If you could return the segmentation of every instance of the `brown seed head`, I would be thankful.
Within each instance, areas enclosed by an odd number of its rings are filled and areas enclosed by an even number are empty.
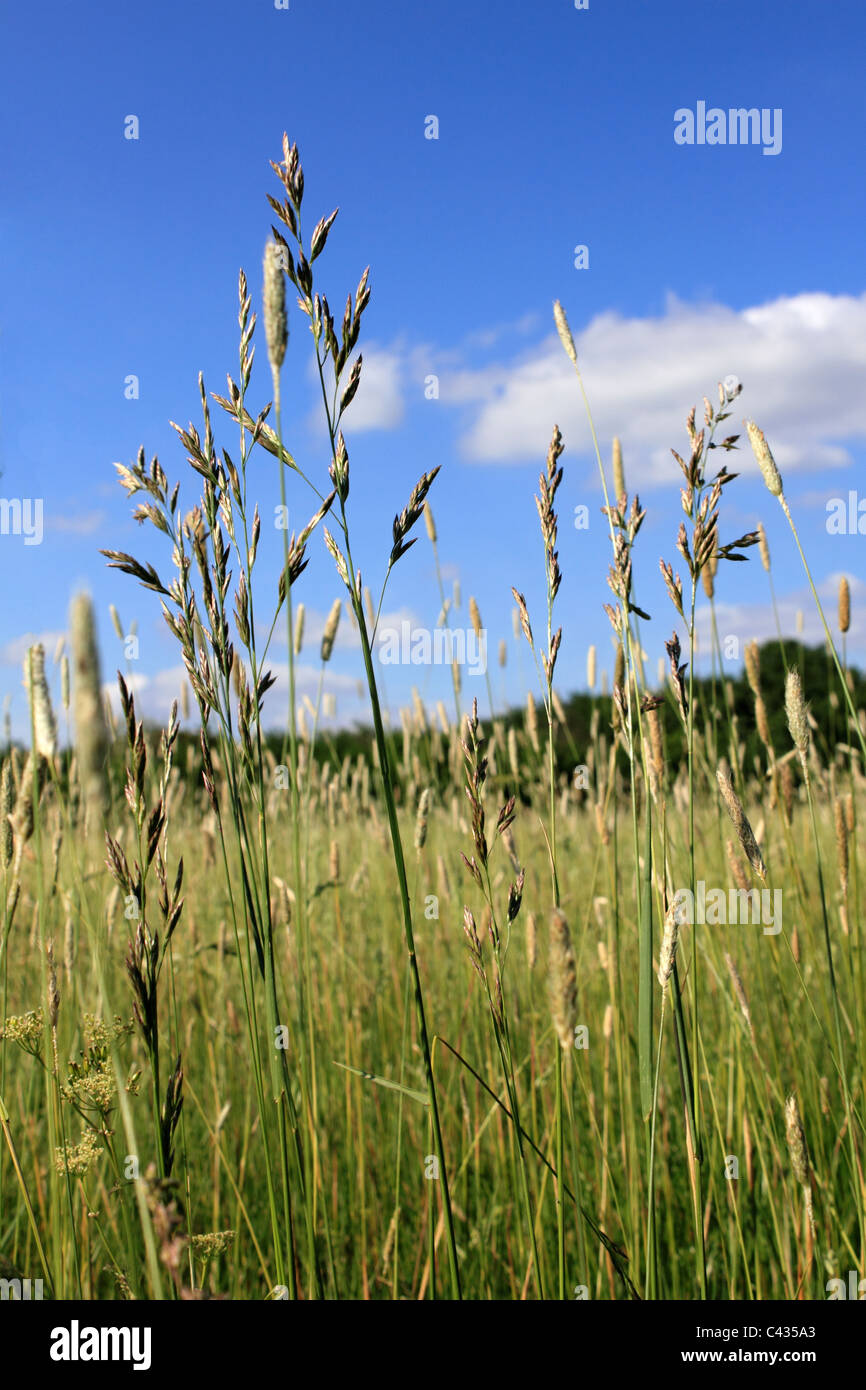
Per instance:
[[[841,634],[847,633],[850,627],[850,589],[848,579],[843,576],[840,581],[838,600],[838,621]]]

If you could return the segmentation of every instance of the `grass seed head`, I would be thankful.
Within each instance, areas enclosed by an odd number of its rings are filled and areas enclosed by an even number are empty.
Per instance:
[[[561,910],[555,909],[551,917],[549,952],[551,1015],[560,1044],[565,1051],[574,1046],[574,1031],[577,1019],[577,993],[576,966],[567,919]]]
[[[419,853],[426,843],[430,800],[430,788],[423,788],[419,800],[415,826],[414,843],[415,848]]]
[[[577,354],[573,338],[565,312],[559,300],[555,300],[553,307],[554,319],[562,345],[573,364],[577,366]]]
[[[336,599],[332,606],[324,628],[321,644],[321,660],[324,664],[330,660],[339,625],[342,607],[342,600]]]
[[[792,1093],[787,1099],[785,1107],[786,1138],[794,1176],[800,1185],[807,1186],[809,1181],[809,1163],[805,1138],[796,1095]]]
[[[738,836],[741,845],[753,869],[763,882],[766,882],[766,869],[761,852],[740,801],[732,785],[730,777],[726,769],[721,766],[717,771],[717,780],[724,803]]]
[[[762,522],[759,522],[757,527],[759,548],[762,564],[766,572],[769,572],[771,567],[770,554],[765,530]]]
[[[109,804],[107,769],[109,742],[101,686],[100,666],[92,601],[87,594],[81,593],[73,598],[70,611],[70,629],[74,682],[73,693],[78,775],[85,802],[98,814],[107,812]]]
[[[612,448],[612,465],[615,500],[617,504],[626,494],[626,489],[622,456],[622,449],[619,437],[614,437]]]
[[[755,457],[760,468],[765,484],[772,495],[779,497],[783,491],[782,479],[763,433],[753,421],[745,421],[746,427]]]
[[[839,629],[842,634],[846,634],[850,627],[850,590],[848,578],[844,576],[840,579],[838,601],[838,619]]]
[[[57,746],[57,731],[45,671],[45,653],[43,644],[38,643],[30,647],[24,661],[24,683],[27,688],[33,722],[34,749],[42,757],[53,759]]]
[[[788,671],[785,688],[785,707],[790,734],[804,766],[809,747],[810,736],[808,719],[799,672],[793,668]]]
[[[591,645],[588,650],[587,657],[587,685],[589,690],[593,690],[596,684],[597,666],[597,650],[595,645]]]
[[[283,365],[288,339],[288,323],[286,310],[285,279],[280,248],[276,242],[271,241],[266,245],[264,259],[263,303],[268,359],[273,371],[277,374]]]
[[[677,902],[675,898],[667,910],[665,919],[662,943],[660,951],[658,979],[661,986],[664,991],[672,974],[676,956],[679,932],[679,915]]]
[[[8,866],[11,861],[13,852],[13,838],[12,825],[10,819],[14,809],[15,799],[15,791],[11,759],[7,758],[4,762],[0,776],[0,859],[4,868]]]

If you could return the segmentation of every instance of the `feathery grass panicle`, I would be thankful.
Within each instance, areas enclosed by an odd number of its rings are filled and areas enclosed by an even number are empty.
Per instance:
[[[559,300],[555,300],[553,307],[554,319],[562,345],[573,364],[577,366],[577,354],[573,338],[565,312]]]
[[[47,764],[41,755],[30,752],[27,756],[19,783],[12,821],[12,826],[18,854],[22,845],[27,843],[33,835],[35,826],[35,800],[38,801],[45,779]],[[36,782],[36,798],[34,798],[34,771]]]
[[[590,691],[594,690],[596,682],[597,670],[597,650],[595,645],[590,645],[587,654],[587,670],[586,674],[587,686]]]
[[[339,625],[342,608],[342,599],[336,599],[333,603],[324,627],[320,650],[321,662],[326,663],[330,660]]]
[[[659,959],[658,979],[663,991],[667,988],[674,967],[679,935],[679,911],[676,899],[668,907],[665,917],[662,942]]]
[[[767,710],[763,697],[759,693],[755,699],[755,713],[756,727],[760,738],[765,748],[771,750],[771,735]]]
[[[265,331],[268,357],[273,373],[278,374],[283,365],[288,339],[288,323],[286,311],[285,280],[281,249],[275,241],[268,241],[265,250],[263,268],[263,304]]]
[[[778,497],[782,495],[783,489],[782,479],[764,435],[754,422],[746,420],[745,424],[755,457],[760,469],[766,486],[771,494]]]
[[[559,909],[554,909],[551,918],[549,941],[549,981],[551,1013],[556,1033],[562,1048],[567,1051],[574,1046],[574,1032],[577,1020],[577,989],[576,966],[569,928],[565,914]]]
[[[769,574],[771,567],[770,553],[765,530],[762,522],[759,522],[757,527],[759,550],[763,567]]]
[[[806,1142],[796,1095],[792,1093],[787,1098],[785,1106],[786,1139],[794,1175],[798,1183],[805,1187],[809,1182],[809,1162]]]
[[[305,603],[299,603],[295,612],[294,623],[294,655],[299,656],[302,650],[305,621]]]
[[[431,791],[429,787],[425,787],[422,791],[419,800],[416,818],[414,841],[415,850],[419,852],[424,848],[427,837],[428,823]]]
[[[648,767],[656,785],[657,790],[661,788],[664,777],[665,761],[661,722],[658,707],[652,706],[647,709],[647,724],[649,733],[650,749],[650,756],[648,760]]]
[[[760,674],[760,655],[757,641],[752,641],[746,645],[744,652],[744,665],[748,683],[753,694],[756,698],[761,695]]]
[[[717,771],[717,780],[724,804],[737,833],[741,845],[753,869],[763,882],[766,882],[766,867],[751,826],[732,784],[729,773],[725,767],[720,766]]]
[[[810,737],[808,718],[799,671],[792,667],[787,674],[785,688],[785,705],[788,725],[792,740],[796,746],[802,765],[806,769]]]
[[[40,756],[52,760],[57,748],[57,730],[45,670],[45,649],[40,642],[29,648],[24,660],[24,679],[32,714],[35,750]]]

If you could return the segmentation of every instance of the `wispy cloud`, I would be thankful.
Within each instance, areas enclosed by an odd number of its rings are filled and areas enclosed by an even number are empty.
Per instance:
[[[0,647],[0,665],[7,666],[14,666],[22,664],[29,648],[37,643],[41,643],[45,649],[49,662],[60,639],[66,636],[65,631],[47,630],[37,633],[29,632],[8,641]]]
[[[744,644],[752,640],[762,643],[777,638],[776,618],[772,605],[763,598],[749,603],[716,602],[715,611],[717,628],[722,646],[729,635],[738,638],[741,657]],[[801,641],[808,646],[823,644],[825,640],[823,625],[809,589],[805,586],[777,598],[779,627],[784,638]],[[849,650],[866,648],[866,583],[848,573],[848,579],[851,597],[851,623],[847,638]],[[817,586],[823,609],[837,650],[841,649],[841,638],[837,625],[837,600],[842,571],[827,575]],[[709,605],[703,604],[697,613],[697,628],[700,652],[706,657],[711,648],[712,637]],[[798,614],[802,614],[803,629],[798,634]]]
[[[93,510],[78,514],[54,510],[50,507],[46,512],[45,521],[47,530],[81,536],[86,536],[94,534],[106,519],[107,513],[102,510]]]

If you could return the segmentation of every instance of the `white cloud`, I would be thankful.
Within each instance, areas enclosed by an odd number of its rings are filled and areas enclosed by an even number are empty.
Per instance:
[[[717,601],[715,605],[717,629],[723,646],[726,635],[736,636],[742,646],[753,639],[763,643],[777,638],[778,633],[772,604],[763,597],[753,603],[729,603]],[[804,584],[802,588],[777,598],[779,624],[783,638],[802,641],[807,646],[821,645],[826,641],[823,625],[808,586]],[[862,650],[866,644],[866,583],[847,573],[851,597],[851,623],[847,638],[848,651]],[[837,625],[837,603],[842,571],[829,575],[817,585],[820,600],[837,652],[841,652],[842,638]],[[702,604],[697,613],[697,627],[700,655],[706,657],[710,653],[712,640],[709,604]],[[797,614],[802,613],[803,632],[797,633]]]
[[[846,465],[853,461],[843,441],[866,438],[866,397],[862,390],[863,363],[866,358],[866,298],[807,292],[738,311],[719,304],[687,305],[671,296],[662,317],[641,319],[603,312],[578,333],[573,309],[571,317],[581,368],[605,462],[614,434],[622,438],[627,481],[645,487],[680,475],[669,448],[686,452],[685,417],[694,403],[701,419],[703,394],[717,400],[716,383],[732,373],[744,383],[744,392],[734,404],[726,432],[741,434],[746,447],[727,460],[729,467],[745,472],[757,471],[742,426],[743,417],[754,417],[765,431],[781,470]],[[587,454],[591,449],[591,435],[574,373],[554,332],[535,348],[497,366],[467,367],[442,372],[442,403],[474,408],[459,445],[466,459],[480,463],[522,463],[543,458],[554,422],[562,429],[567,449]]]
[[[97,531],[107,517],[104,510],[94,510],[78,514],[49,512],[46,517],[47,529],[60,532],[84,536],[90,535]]]
[[[150,675],[136,670],[124,677],[135,699],[137,717],[163,725],[167,722],[172,703],[177,699],[179,706],[182,686],[187,680],[185,666],[179,664]],[[264,728],[276,727],[284,723],[288,683],[288,663],[265,661],[265,668],[277,679],[266,695],[263,708]],[[323,691],[334,693],[344,706],[358,699],[358,679],[354,676],[338,674],[326,669]],[[315,701],[318,693],[320,671],[318,666],[298,663],[295,667],[295,679],[298,702],[306,695]],[[103,683],[103,693],[109,700],[116,719],[120,720],[120,703],[118,687],[115,681]],[[196,724],[199,715],[190,689],[191,721]]]
[[[5,643],[0,649],[0,665],[22,666],[28,650],[32,646],[38,643],[43,644],[49,664],[60,638],[65,638],[66,632],[49,630],[38,633],[26,633]]]

